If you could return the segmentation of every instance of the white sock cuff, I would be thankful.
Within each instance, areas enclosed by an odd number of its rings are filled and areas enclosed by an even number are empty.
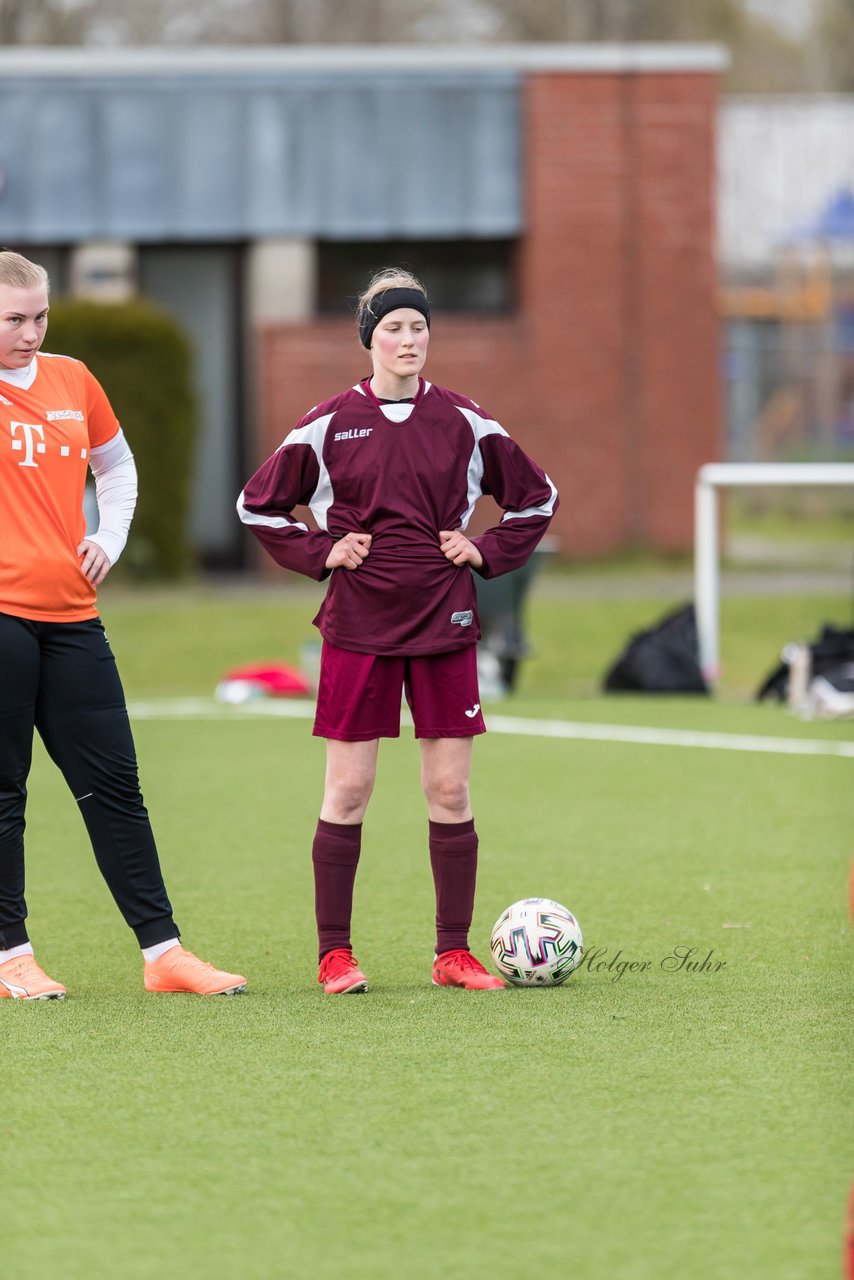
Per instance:
[[[0,950],[0,964],[24,955],[34,954],[33,945],[29,942],[4,950]]]
[[[142,954],[146,962],[151,963],[155,961],[169,950],[181,944],[178,936],[157,944],[148,947],[142,948]]]

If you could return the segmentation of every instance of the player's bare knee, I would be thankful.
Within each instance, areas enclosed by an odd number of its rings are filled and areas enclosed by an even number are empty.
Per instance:
[[[343,779],[335,781],[335,785],[327,787],[324,797],[322,813],[326,820],[347,824],[361,821],[367,808],[372,789],[371,784]]]
[[[452,776],[441,776],[437,778],[425,779],[423,785],[425,797],[431,811],[442,811],[444,821],[453,822],[465,820],[469,809],[469,789],[466,782]]]

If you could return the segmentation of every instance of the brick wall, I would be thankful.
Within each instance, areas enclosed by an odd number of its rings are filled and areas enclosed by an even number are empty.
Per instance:
[[[697,467],[720,456],[721,400],[714,301],[713,202],[716,77],[707,73],[603,74],[551,72],[527,75],[522,85],[525,233],[519,256],[519,310],[511,319],[436,315],[427,370],[430,379],[466,393],[485,407],[544,465],[561,490],[562,506],[553,525],[563,556],[594,556],[641,545],[670,551],[691,547],[693,532],[693,484]],[[296,419],[312,405],[371,371],[350,320],[326,320],[265,330],[259,335],[260,387],[258,462],[278,444]]]

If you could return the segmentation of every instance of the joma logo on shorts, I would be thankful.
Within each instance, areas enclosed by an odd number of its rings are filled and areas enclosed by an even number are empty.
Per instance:
[[[472,609],[464,611],[455,611],[451,616],[450,623],[466,627],[472,625],[474,618]]]

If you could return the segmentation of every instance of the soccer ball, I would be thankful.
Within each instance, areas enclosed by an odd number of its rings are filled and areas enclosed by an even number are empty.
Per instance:
[[[582,933],[578,922],[569,910],[558,902],[544,898],[528,898],[510,905],[496,921],[491,937],[491,948],[494,961],[501,975],[517,986],[556,986],[564,982],[581,962],[583,947]]]

